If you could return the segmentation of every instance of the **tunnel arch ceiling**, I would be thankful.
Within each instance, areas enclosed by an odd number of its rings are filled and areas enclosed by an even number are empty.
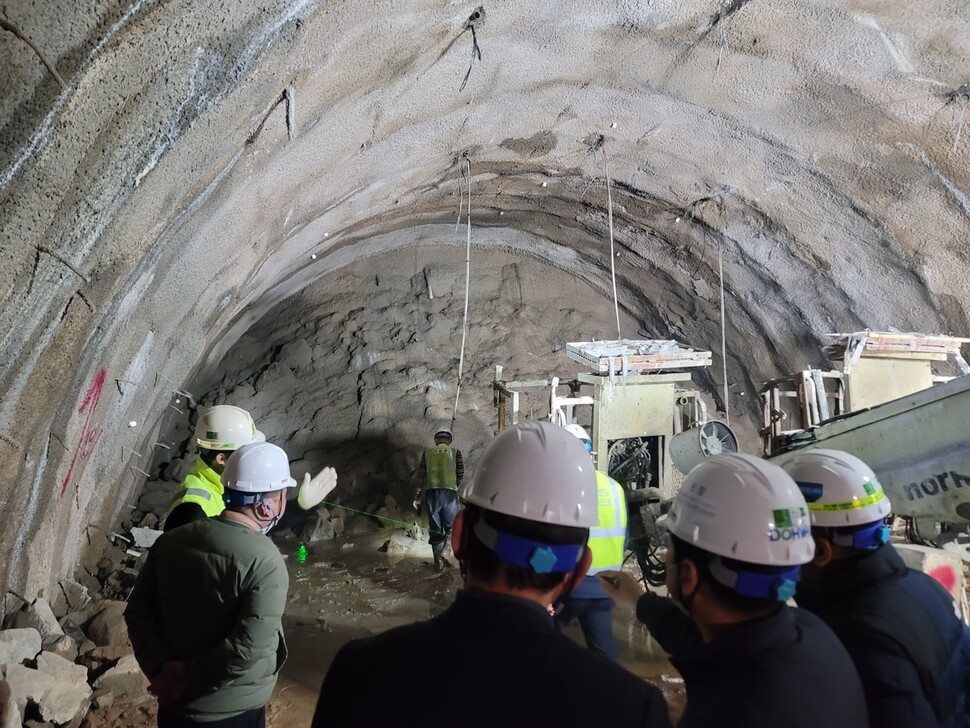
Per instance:
[[[473,4],[374,2],[365,14],[356,2],[239,2],[222,4],[219,13],[187,2],[8,5],[8,16],[33,36],[66,81],[63,91],[28,47],[7,33],[0,59],[11,70],[0,109],[0,227],[3,363],[0,420],[3,518],[18,525],[0,536],[9,563],[1,579],[31,592],[74,565],[90,535],[87,525],[113,523],[141,482],[137,454],[151,448],[170,394],[207,367],[275,302],[307,285],[340,260],[435,236],[454,241],[459,155],[469,154],[475,245],[525,249],[603,288],[608,277],[605,162],[614,181],[617,269],[623,306],[649,325],[702,347],[716,343],[716,246],[724,250],[730,379],[748,384],[817,358],[813,331],[866,327],[968,332],[967,239],[970,228],[970,133],[957,137],[970,74],[970,9],[954,3],[699,2],[587,3],[564,14],[556,2],[509,2],[489,8],[476,36],[483,54],[458,92],[471,55],[471,33],[460,33]]]

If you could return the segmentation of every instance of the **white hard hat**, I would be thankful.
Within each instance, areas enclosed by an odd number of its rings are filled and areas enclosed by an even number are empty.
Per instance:
[[[871,468],[856,456],[842,451],[827,449],[812,449],[795,453],[785,462],[784,469],[796,482],[806,499],[813,526],[842,528],[866,525],[883,520],[891,511],[891,503]]]
[[[216,405],[204,411],[200,416],[196,425],[195,436],[197,444],[204,449],[232,451],[244,445],[256,441],[257,430],[251,415],[244,409],[229,405]]]
[[[261,442],[244,445],[235,451],[228,459],[221,480],[224,487],[237,492],[254,494],[271,492],[296,486],[297,482],[291,477],[288,458],[285,452],[279,447],[270,443]]]
[[[503,432],[487,448],[471,481],[464,486],[462,496],[464,501],[495,512],[528,520],[565,526],[587,528],[598,525],[596,475],[589,455],[581,443],[562,428],[547,422],[534,421],[518,425]]]
[[[588,441],[591,439],[587,431],[580,425],[576,423],[571,423],[564,427],[565,430],[576,437],[581,440]]]
[[[805,500],[794,481],[779,467],[754,456],[736,453],[725,453],[705,459],[688,473],[671,507],[668,520],[670,532],[685,542],[716,555],[752,564],[768,566],[797,566],[810,562],[814,554],[814,542],[811,536],[808,512]]]
[[[446,436],[453,439],[453,434],[449,426],[445,425],[435,430],[434,438],[441,436]]]

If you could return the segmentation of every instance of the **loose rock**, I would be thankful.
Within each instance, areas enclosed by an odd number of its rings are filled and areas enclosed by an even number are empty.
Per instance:
[[[130,644],[127,627],[124,618],[125,602],[119,601],[105,601],[102,608],[87,626],[86,633],[89,639],[99,646],[118,645],[125,645]]]
[[[151,548],[157,540],[163,533],[162,531],[150,528],[135,527],[131,529],[131,534],[137,547],[142,548]]]
[[[335,534],[335,530],[330,520],[327,518],[325,510],[318,510],[309,514],[304,525],[301,536],[302,540],[306,543],[315,543],[321,541],[333,540]]]
[[[17,628],[32,627],[38,631],[43,640],[51,635],[62,635],[63,631],[54,614],[48,601],[43,598],[38,598],[24,609],[16,614],[11,623],[11,627]]]
[[[21,710],[30,702],[37,703],[42,720],[68,724],[86,710],[91,691],[87,683],[87,669],[50,653],[42,653],[37,659],[38,669],[33,669],[18,665],[5,665],[6,680]]]
[[[33,660],[42,650],[42,640],[39,632],[32,627],[11,629],[0,632],[0,664],[10,663],[20,664],[27,660]]]
[[[9,686],[5,680],[0,680],[0,726],[7,728],[14,728],[21,725],[23,721],[22,713],[15,699]]]
[[[52,635],[43,641],[43,650],[54,654],[64,658],[69,661],[74,662],[78,656],[78,643],[68,635]]]
[[[91,599],[88,588],[74,580],[66,579],[59,580],[60,589],[62,590],[69,611],[74,611],[80,609],[86,605]]]
[[[142,672],[134,656],[130,654],[121,658],[119,662],[96,680],[93,687],[100,692],[106,691],[116,695],[142,695],[148,692],[148,681]]]

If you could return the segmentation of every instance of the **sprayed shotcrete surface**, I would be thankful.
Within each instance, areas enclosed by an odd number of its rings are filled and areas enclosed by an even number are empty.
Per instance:
[[[0,34],[0,317],[0,519],[0,582],[27,594],[46,589],[126,514],[153,461],[164,416],[188,416],[172,394],[189,386],[212,392],[225,375],[219,361],[264,313],[314,282],[326,288],[363,259],[378,273],[396,251],[416,246],[461,248],[463,231],[456,232],[461,154],[470,160],[474,256],[493,250],[556,268],[599,293],[569,303],[609,309],[610,285],[605,176],[612,176],[618,293],[625,316],[650,334],[719,352],[717,249],[724,251],[731,412],[747,413],[760,381],[819,358],[813,332],[894,327],[944,333],[970,332],[966,242],[970,228],[970,133],[963,133],[970,52],[970,6],[947,0],[903,3],[887,0],[684,1],[565,3],[537,0],[486,5],[486,19],[475,26],[482,59],[472,58],[472,36],[462,30],[477,3],[230,0],[219,4],[147,1],[29,2],[7,2],[5,19],[31,37],[67,83],[63,90],[32,49],[10,31]],[[452,387],[454,351],[443,360],[417,346],[412,355]],[[352,443],[357,428],[341,424],[329,436]],[[710,376],[695,380],[714,398],[722,395]]]

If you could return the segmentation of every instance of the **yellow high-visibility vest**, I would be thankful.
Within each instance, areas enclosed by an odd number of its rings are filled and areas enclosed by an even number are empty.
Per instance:
[[[446,489],[457,490],[456,460],[455,451],[448,445],[443,443],[427,450],[425,454],[426,474],[426,489]]]
[[[208,517],[214,517],[220,515],[225,508],[224,497],[224,489],[219,475],[202,460],[200,456],[180,485],[169,508],[169,512],[177,506],[186,503],[194,503],[199,505]]]
[[[588,573],[593,574],[603,571],[618,570],[622,567],[627,529],[627,515],[624,492],[620,484],[601,471],[596,471],[597,481],[598,525],[590,529],[588,545],[592,553],[592,563]]]

